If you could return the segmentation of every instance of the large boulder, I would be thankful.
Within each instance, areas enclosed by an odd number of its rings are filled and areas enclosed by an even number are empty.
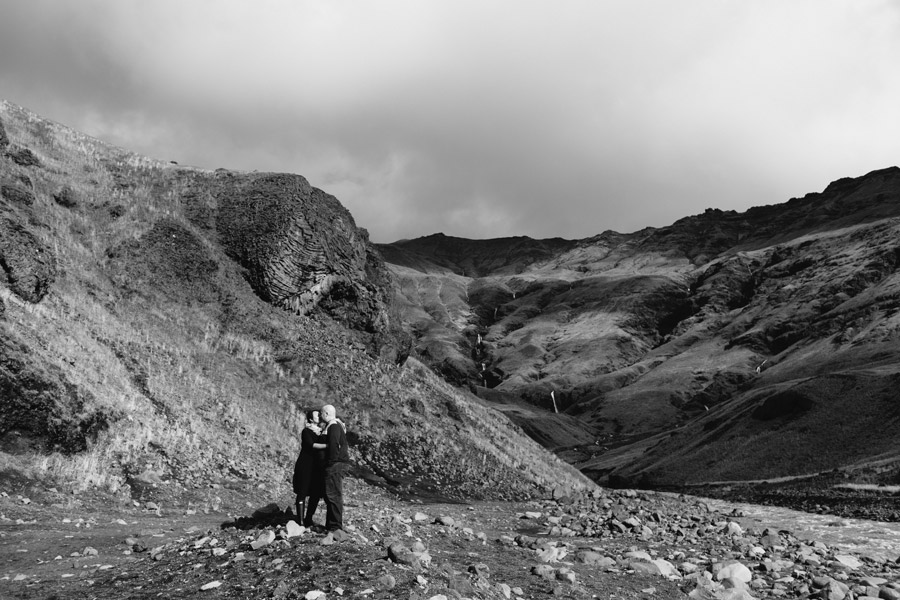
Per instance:
[[[227,173],[220,177],[216,192],[218,206],[216,229],[222,244],[228,254],[245,268],[248,281],[258,295],[266,301],[301,314],[308,314],[318,307],[349,327],[366,334],[372,351],[386,359],[402,362],[409,353],[410,339],[400,330],[390,285],[390,275],[380,256],[369,241],[367,232],[357,227],[350,213],[335,197],[311,186],[303,176],[287,174],[261,174],[239,175]]]

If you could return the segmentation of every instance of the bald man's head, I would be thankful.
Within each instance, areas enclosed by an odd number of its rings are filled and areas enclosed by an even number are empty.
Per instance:
[[[328,404],[322,407],[321,414],[322,420],[326,422],[326,423],[330,423],[334,421],[336,417],[336,411],[333,405]]]

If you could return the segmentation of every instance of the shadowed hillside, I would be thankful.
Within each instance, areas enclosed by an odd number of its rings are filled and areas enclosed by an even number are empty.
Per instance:
[[[418,356],[450,381],[495,402],[536,438],[598,480],[652,486],[803,475],[845,468],[864,480],[892,482],[898,477],[899,413],[893,390],[900,374],[900,169],[894,167],[832,182],[823,192],[741,213],[711,209],[668,226],[625,234],[609,232],[584,240],[464,240],[439,234],[380,247],[398,280],[396,292]]]
[[[415,359],[406,361],[410,340],[400,327],[388,269],[339,201],[296,175],[202,170],[146,158],[95,140],[5,102],[0,105],[0,363],[0,477],[40,479],[65,491],[100,489],[127,500],[149,484],[210,500],[223,489],[285,489],[299,447],[298,412],[333,402],[349,430],[356,475],[397,490],[457,497],[524,497],[558,486],[589,487],[585,478],[534,443],[503,416],[436,378]]]

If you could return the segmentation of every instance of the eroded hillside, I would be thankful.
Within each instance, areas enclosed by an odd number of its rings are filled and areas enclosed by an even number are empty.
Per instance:
[[[878,480],[896,477],[900,408],[889,391],[900,376],[900,274],[900,169],[894,167],[831,183],[823,192],[742,212],[711,210],[664,227],[627,234],[608,232],[585,240],[465,240],[438,235],[380,247],[398,280],[397,293],[419,356],[456,385],[466,385],[495,402],[533,435],[596,478],[650,485],[676,485],[706,481],[759,479],[813,473],[847,466]]]
[[[224,485],[285,487],[299,446],[298,411],[332,402],[348,425],[358,476],[392,487],[468,497],[523,497],[557,485],[584,487],[588,480],[538,446],[503,416],[439,380],[415,360],[406,361],[410,337],[400,329],[386,265],[339,201],[296,175],[203,170],[142,157],[108,145],[5,102],[0,105],[0,375],[0,476],[39,479],[63,491],[99,488],[126,498],[148,484],[215,496]]]

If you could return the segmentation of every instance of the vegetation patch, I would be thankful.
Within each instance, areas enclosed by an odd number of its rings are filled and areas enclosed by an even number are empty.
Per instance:
[[[0,427],[0,444],[6,452],[18,453],[36,451],[45,453],[56,452],[71,454],[84,451],[100,432],[108,428],[112,416],[101,411],[89,411],[85,408],[95,403],[89,394],[72,385],[59,370],[36,359],[26,346],[14,340],[8,326],[0,324],[0,398],[0,411],[4,415]]]
[[[211,256],[205,245],[187,228],[172,219],[161,219],[145,234],[137,240],[129,241],[109,250],[107,254],[120,272],[122,285],[141,290],[153,290],[173,300],[185,302],[212,302],[218,298],[216,283],[218,264]]]

